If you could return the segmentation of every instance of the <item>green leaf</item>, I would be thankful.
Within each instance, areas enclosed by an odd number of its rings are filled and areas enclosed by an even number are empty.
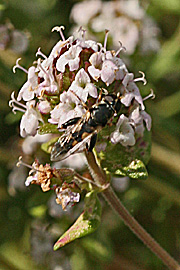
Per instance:
[[[84,211],[75,222],[59,239],[55,244],[54,246],[54,250],[56,250],[73,241],[84,236],[94,232],[96,230],[100,223],[101,211],[101,205],[97,197],[97,194],[93,191],[88,193],[87,192],[85,199],[85,206]]]
[[[56,137],[54,138],[53,138],[49,141],[45,143],[42,144],[41,147],[42,150],[47,153],[50,154],[51,152],[52,147],[59,138],[60,137]]]
[[[120,144],[120,143],[115,145],[108,142],[106,148],[104,152],[102,151],[99,153],[97,155],[100,161],[102,168],[108,172],[109,172],[116,176],[129,176],[130,178],[137,179],[144,179],[148,176],[146,168],[144,164],[145,164],[149,161],[151,149],[151,136],[150,132],[146,131],[145,132],[143,137],[141,137],[137,138],[136,144],[134,146],[130,147],[125,147]]]
[[[124,167],[123,166],[123,171],[125,174],[126,175],[130,177],[130,178],[137,179],[146,179],[148,176],[148,174],[145,166],[143,162],[139,160],[135,159],[137,160],[132,161],[128,166]]]
[[[39,128],[38,132],[40,135],[52,133],[55,134],[59,134],[59,129],[58,131],[57,125],[55,125],[50,123],[46,123],[44,124]]]

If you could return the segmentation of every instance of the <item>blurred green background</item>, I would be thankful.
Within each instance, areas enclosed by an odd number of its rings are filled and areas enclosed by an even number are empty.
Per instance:
[[[18,134],[19,115],[12,116],[8,103],[12,91],[18,91],[26,79],[26,75],[18,70],[14,76],[12,69],[17,57],[22,57],[21,64],[28,68],[35,59],[35,53],[40,46],[43,52],[48,55],[51,49],[60,37],[57,33],[51,33],[52,26],[61,25],[66,25],[65,33],[67,37],[73,22],[69,19],[72,6],[79,1],[67,0],[62,1],[54,0],[9,0],[0,2],[0,15],[1,25],[13,24],[14,28],[22,31],[28,39],[28,46],[26,50],[17,52],[17,47],[0,48],[0,168],[0,270],[32,270],[41,269],[54,270],[71,269],[75,270],[88,269],[157,270],[166,269],[162,264],[133,234],[113,212],[107,204],[102,200],[103,208],[102,222],[98,230],[92,235],[74,242],[56,252],[52,251],[53,243],[62,232],[69,227],[75,218],[82,210],[80,205],[73,213],[62,213],[61,208],[56,208],[61,214],[51,215],[48,210],[51,194],[44,194],[36,186],[26,190],[15,189],[9,186],[9,175],[20,153],[21,141]],[[155,99],[146,101],[147,112],[151,114],[153,119],[152,136],[152,156],[148,166],[149,178],[144,181],[129,181],[128,188],[123,191],[117,191],[120,198],[131,213],[150,234],[175,258],[180,261],[180,0],[154,0],[142,2],[147,6],[146,13],[153,18],[159,28],[158,39],[160,43],[160,49],[155,53],[143,54],[136,48],[135,52],[126,59],[129,64],[128,69],[138,76],[138,71],[143,70],[149,83],[144,87],[139,85],[140,89],[144,92],[144,96],[149,93],[149,89],[153,89],[156,95]],[[1,31],[1,45],[7,36],[2,38],[2,29]],[[22,43],[26,42],[26,37]]]

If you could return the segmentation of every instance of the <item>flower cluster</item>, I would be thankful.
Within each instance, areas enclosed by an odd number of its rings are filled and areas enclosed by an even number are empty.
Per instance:
[[[101,44],[94,41],[85,39],[85,32],[81,27],[79,31],[79,38],[75,39],[72,35],[66,40],[63,34],[63,27],[54,27],[53,30],[57,30],[61,34],[61,39],[53,48],[49,56],[45,56],[39,48],[36,54],[38,58],[34,65],[27,70],[19,64],[20,59],[18,59],[13,69],[14,73],[17,67],[27,73],[27,80],[20,90],[16,99],[13,91],[9,104],[12,108],[13,112],[19,111],[23,113],[20,125],[20,135],[25,138],[26,146],[26,152],[31,154],[31,149],[28,150],[27,145],[29,141],[34,150],[35,145],[30,138],[35,138],[36,143],[41,143],[51,139],[53,133],[63,132],[63,126],[67,121],[75,119],[88,118],[88,112],[104,97],[116,97],[120,100],[121,108],[117,113],[114,109],[114,116],[108,120],[109,127],[111,127],[107,140],[114,144],[120,143],[123,147],[129,147],[135,145],[137,138],[142,137],[146,127],[148,131],[151,129],[151,118],[145,111],[144,100],[153,94],[143,99],[136,84],[139,81],[146,83],[143,72],[141,78],[134,78],[134,73],[129,73],[125,64],[119,55],[123,48],[121,42],[118,51],[111,51],[106,49],[107,43],[108,32],[106,29],[104,44]],[[35,160],[32,171],[26,181],[26,185],[34,183],[40,185],[43,191],[49,191],[52,187],[52,179],[62,179],[56,170],[51,169],[50,165],[41,165]],[[60,185],[56,186],[55,190],[57,197],[56,201],[62,205],[63,209],[70,203],[79,201],[79,192],[74,191],[76,186],[66,185]],[[41,135],[42,128],[48,126],[48,130]],[[80,148],[80,151],[84,151],[85,145]],[[83,133],[81,139],[86,136],[86,132]],[[102,129],[103,123],[101,128],[98,132]]]
[[[72,36],[67,39],[63,38],[62,27],[56,27],[52,30],[60,31],[62,40],[57,43],[47,58],[38,48],[37,56],[42,56],[36,61],[36,65],[31,67],[27,70],[20,66],[18,59],[13,71],[18,68],[27,73],[27,80],[20,90],[16,100],[13,91],[9,105],[13,108],[13,112],[20,111],[24,113],[21,120],[20,127],[20,136],[27,137],[28,135],[35,136],[38,132],[39,127],[47,123],[58,126],[56,128],[61,128],[62,124],[73,118],[82,116],[86,111],[84,104],[85,103],[89,106],[95,103],[102,87],[116,94],[118,89],[121,95],[121,102],[126,109],[127,114],[121,114],[116,126],[115,130],[110,136],[112,143],[120,143],[125,146],[135,144],[135,133],[143,135],[144,125],[144,121],[149,131],[151,127],[151,118],[146,112],[139,89],[135,83],[139,80],[145,81],[144,75],[139,79],[134,79],[133,73],[129,73],[125,64],[119,56],[120,52],[123,48],[121,44],[117,52],[107,50],[106,47],[108,31],[106,31],[104,45],[95,42],[91,40],[85,40],[84,34],[84,30],[80,29],[80,38],[74,40]]]
[[[140,45],[141,50],[143,53],[151,51],[157,51],[160,46],[157,38],[159,30],[152,18],[147,15],[144,8],[140,4],[140,0],[123,0],[113,1],[91,0],[86,0],[76,3],[73,7],[71,13],[71,18],[75,24],[71,31],[72,32],[81,26],[85,27],[88,31],[87,33],[90,38],[97,39],[102,35],[104,28],[108,27],[111,33],[111,39],[113,44],[113,48],[116,48],[120,37],[121,41],[126,48],[127,53],[130,55],[135,51],[137,45]]]

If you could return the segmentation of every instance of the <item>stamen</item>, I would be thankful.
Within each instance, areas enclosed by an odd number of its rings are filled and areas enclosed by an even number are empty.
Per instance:
[[[143,101],[144,101],[150,98],[153,99],[155,98],[155,95],[153,89],[150,89],[150,94],[144,98],[143,97]]]
[[[80,26],[79,30],[77,31],[80,32],[81,36],[83,40],[84,42],[85,40],[85,38],[86,30],[82,28],[84,27]]]
[[[16,68],[19,68],[20,69],[24,72],[28,74],[28,70],[19,65],[19,60],[20,62],[21,58],[19,58],[16,60],[16,64],[13,68],[13,73],[17,72],[16,71]]]
[[[22,165],[26,167],[31,169],[31,172],[30,170],[29,175],[35,172],[36,171],[43,173],[43,171],[39,170],[36,168],[35,169],[35,165],[33,166],[34,165],[30,165],[22,161],[22,156],[20,156],[17,163],[16,164],[17,167],[20,167]]]
[[[123,50],[126,51],[126,48],[121,44],[123,43],[119,41],[120,47],[116,53],[115,52],[115,57],[117,57],[119,53]]]
[[[23,104],[22,103],[17,101],[14,96],[15,92],[12,92],[11,97],[12,98],[9,102],[9,106],[13,108],[12,111],[15,115],[17,113],[14,111],[20,111],[24,113],[27,109],[27,106]],[[19,105],[21,107],[18,107]],[[16,106],[17,104],[18,106]]]
[[[41,68],[41,72],[42,70],[46,75],[49,80],[50,80],[50,77],[46,70],[45,70],[41,64],[41,58],[38,58],[37,62],[37,66],[40,70]]]
[[[62,31],[63,30],[66,28],[63,26],[56,26],[54,27],[53,27],[51,31],[54,32],[55,31],[59,32],[63,42],[64,40],[65,42],[65,38]]]
[[[16,164],[17,167],[20,167],[22,165],[31,169],[33,169],[33,167],[31,165],[27,164],[22,161],[22,156],[19,156],[18,162]]]
[[[134,82],[141,81],[143,82],[143,85],[146,85],[147,81],[145,78],[145,74],[141,71],[138,72],[143,75],[141,76],[143,77],[134,79]]]
[[[43,57],[45,59],[47,59],[47,56],[41,52],[41,48],[39,46],[37,53],[36,52],[36,57],[39,55]]]
[[[104,46],[103,47],[104,51],[106,51],[107,41],[109,30],[105,29],[105,33]]]

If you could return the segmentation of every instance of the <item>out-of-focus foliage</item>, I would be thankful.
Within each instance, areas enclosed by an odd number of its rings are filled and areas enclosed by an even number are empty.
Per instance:
[[[160,261],[147,249],[143,245],[122,222],[114,213],[108,205],[102,200],[102,222],[98,230],[90,236],[77,240],[56,252],[52,250],[54,241],[71,225],[82,210],[80,206],[69,209],[67,213],[62,212],[61,207],[55,204],[55,199],[51,197],[51,192],[45,194],[35,187],[24,189],[22,184],[28,172],[24,168],[19,174],[14,166],[22,150],[17,128],[20,114],[13,115],[8,107],[11,92],[20,88],[25,80],[25,75],[18,70],[15,75],[11,72],[17,58],[22,57],[22,65],[28,67],[35,58],[34,54],[40,46],[43,52],[48,54],[55,43],[59,38],[58,34],[49,32],[54,25],[66,25],[65,33],[69,32],[72,25],[69,17],[72,6],[79,1],[40,0],[36,1],[22,0],[17,1],[11,0],[0,3],[0,25],[6,25],[10,22],[18,31],[28,33],[29,45],[26,51],[22,53],[18,53],[9,48],[0,51],[0,139],[0,159],[1,163],[0,175],[0,270],[14,270],[18,269],[27,270],[45,269],[49,270],[70,269],[76,270],[87,269],[157,270],[164,269]],[[145,72],[148,83],[144,89],[143,97],[149,94],[149,88],[153,89],[156,95],[156,99],[146,101],[146,109],[153,117],[152,146],[152,156],[148,168],[149,176],[147,180],[129,180],[125,188],[121,188],[124,180],[119,179],[119,189],[115,189],[124,204],[135,217],[172,256],[179,260],[180,254],[180,191],[180,108],[179,104],[180,94],[180,9],[179,0],[167,1],[153,0],[148,5],[148,1],[141,1],[142,5],[146,6],[146,12],[155,21],[159,28],[159,41],[161,45],[160,49],[157,53],[143,54],[138,49],[130,56],[126,57],[128,69],[137,75],[139,70]],[[48,162],[48,156],[44,156],[40,162]],[[30,155],[26,162],[31,163]],[[38,156],[38,148],[35,155]]]

